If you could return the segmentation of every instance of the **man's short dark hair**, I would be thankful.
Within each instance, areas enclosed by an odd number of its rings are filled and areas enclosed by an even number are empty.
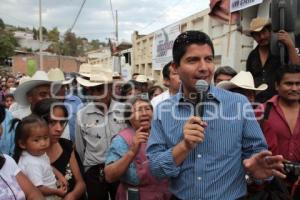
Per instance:
[[[233,77],[236,75],[237,75],[237,73],[232,67],[228,66],[220,66],[222,67],[218,67],[214,74],[214,82],[216,82],[217,77],[222,74],[227,75]]]
[[[173,60],[176,65],[179,66],[181,58],[183,57],[186,52],[187,49],[190,45],[195,44],[203,45],[206,44],[211,47],[212,53],[213,54],[212,56],[214,57],[214,49],[213,44],[210,38],[206,33],[199,31],[188,31],[181,33],[176,39],[174,42],[173,49],[172,54],[173,52]]]
[[[300,73],[300,65],[296,64],[286,64],[288,65],[284,65],[277,69],[279,70],[276,71],[276,75],[275,80],[277,84],[280,84],[281,80],[282,80],[284,75],[288,73],[293,73],[291,74]]]
[[[170,78],[170,69],[172,62],[171,60],[170,62],[169,62],[164,66],[162,71],[163,77],[163,79],[169,80]]]

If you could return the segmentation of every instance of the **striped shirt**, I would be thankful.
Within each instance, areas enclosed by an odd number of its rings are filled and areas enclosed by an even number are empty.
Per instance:
[[[184,100],[182,92],[177,93],[176,95],[160,103],[158,106],[153,119],[150,137],[148,141],[147,153],[150,163],[150,169],[153,175],[159,178],[170,178],[170,191],[176,196],[181,199],[188,200],[199,200],[203,199],[208,200],[233,200],[246,195],[245,171],[242,162],[245,158],[249,158],[253,154],[268,148],[262,132],[255,118],[251,105],[244,96],[211,86],[210,86],[207,103],[204,107],[205,112],[203,118],[208,125],[205,129],[205,137],[204,142],[198,145],[189,153],[182,165],[176,166],[172,154],[172,148],[183,139],[183,127],[188,118],[194,114],[194,106]]]

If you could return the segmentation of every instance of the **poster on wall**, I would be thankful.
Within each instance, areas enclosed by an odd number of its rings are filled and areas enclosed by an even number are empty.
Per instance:
[[[152,69],[155,70],[162,70],[163,66],[172,60],[172,49],[174,41],[176,38],[180,33],[180,26],[179,24],[175,24],[159,30],[158,31],[154,33],[153,43],[152,52]]]

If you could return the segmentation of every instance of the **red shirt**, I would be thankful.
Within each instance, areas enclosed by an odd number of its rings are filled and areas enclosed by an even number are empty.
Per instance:
[[[267,101],[273,104],[269,114],[268,120],[263,121],[263,132],[267,141],[270,151],[275,155],[283,155],[284,158],[290,161],[300,162],[300,109],[295,127],[292,133],[286,120],[283,112],[279,105],[278,100],[278,95],[276,95]],[[264,112],[262,112],[266,107],[266,103],[259,106],[256,110],[256,116],[259,120],[262,117]]]

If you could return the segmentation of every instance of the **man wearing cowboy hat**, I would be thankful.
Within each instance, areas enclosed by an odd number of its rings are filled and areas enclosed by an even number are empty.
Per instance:
[[[84,175],[87,187],[88,199],[91,200],[99,199],[104,200],[108,200],[110,195],[111,199],[113,200],[116,192],[116,184],[109,184],[105,181],[104,172],[104,168],[107,150],[109,148],[112,137],[122,129],[126,127],[125,121],[121,119],[120,105],[124,105],[117,102],[112,99],[112,73],[103,70],[97,71],[97,76],[89,78],[89,80],[77,77],[77,82],[84,87],[89,88],[90,96],[86,97],[92,100],[77,113],[76,134],[76,149],[83,164],[84,168]]]
[[[260,84],[265,83],[269,86],[266,91],[262,92],[256,96],[256,101],[263,103],[264,102],[269,99],[276,94],[275,85],[275,77],[274,75],[277,69],[281,66],[280,57],[271,54],[270,48],[271,34],[271,21],[266,18],[262,18],[258,17],[253,19],[250,24],[250,30],[245,31],[246,35],[252,37],[256,41],[258,45],[255,49],[251,51],[248,57],[246,65],[246,70],[252,73],[255,82],[255,86],[262,85]],[[285,45],[287,49],[288,55],[288,61],[293,64],[300,63],[300,59],[295,49],[295,45],[291,38],[286,31],[280,30],[277,34],[278,41]]]
[[[240,71],[239,73],[230,80],[228,81],[222,81],[217,84],[217,88],[218,87],[235,92],[242,94],[248,98],[249,102],[254,103],[255,101],[255,94],[266,90],[268,87],[268,85],[266,84],[261,84],[260,86],[256,87],[255,88],[254,81],[252,74],[249,72],[244,71]]]
[[[31,114],[31,108],[34,107],[37,102],[43,99],[51,97],[50,96],[50,86],[52,82],[50,81],[46,72],[42,71],[36,71],[34,75],[30,78],[18,86],[16,90],[14,91],[14,95],[15,101],[21,106],[16,106],[17,109],[12,108],[12,112],[13,116],[17,118],[22,119],[30,114]],[[21,108],[21,110],[19,109],[17,108]]]

